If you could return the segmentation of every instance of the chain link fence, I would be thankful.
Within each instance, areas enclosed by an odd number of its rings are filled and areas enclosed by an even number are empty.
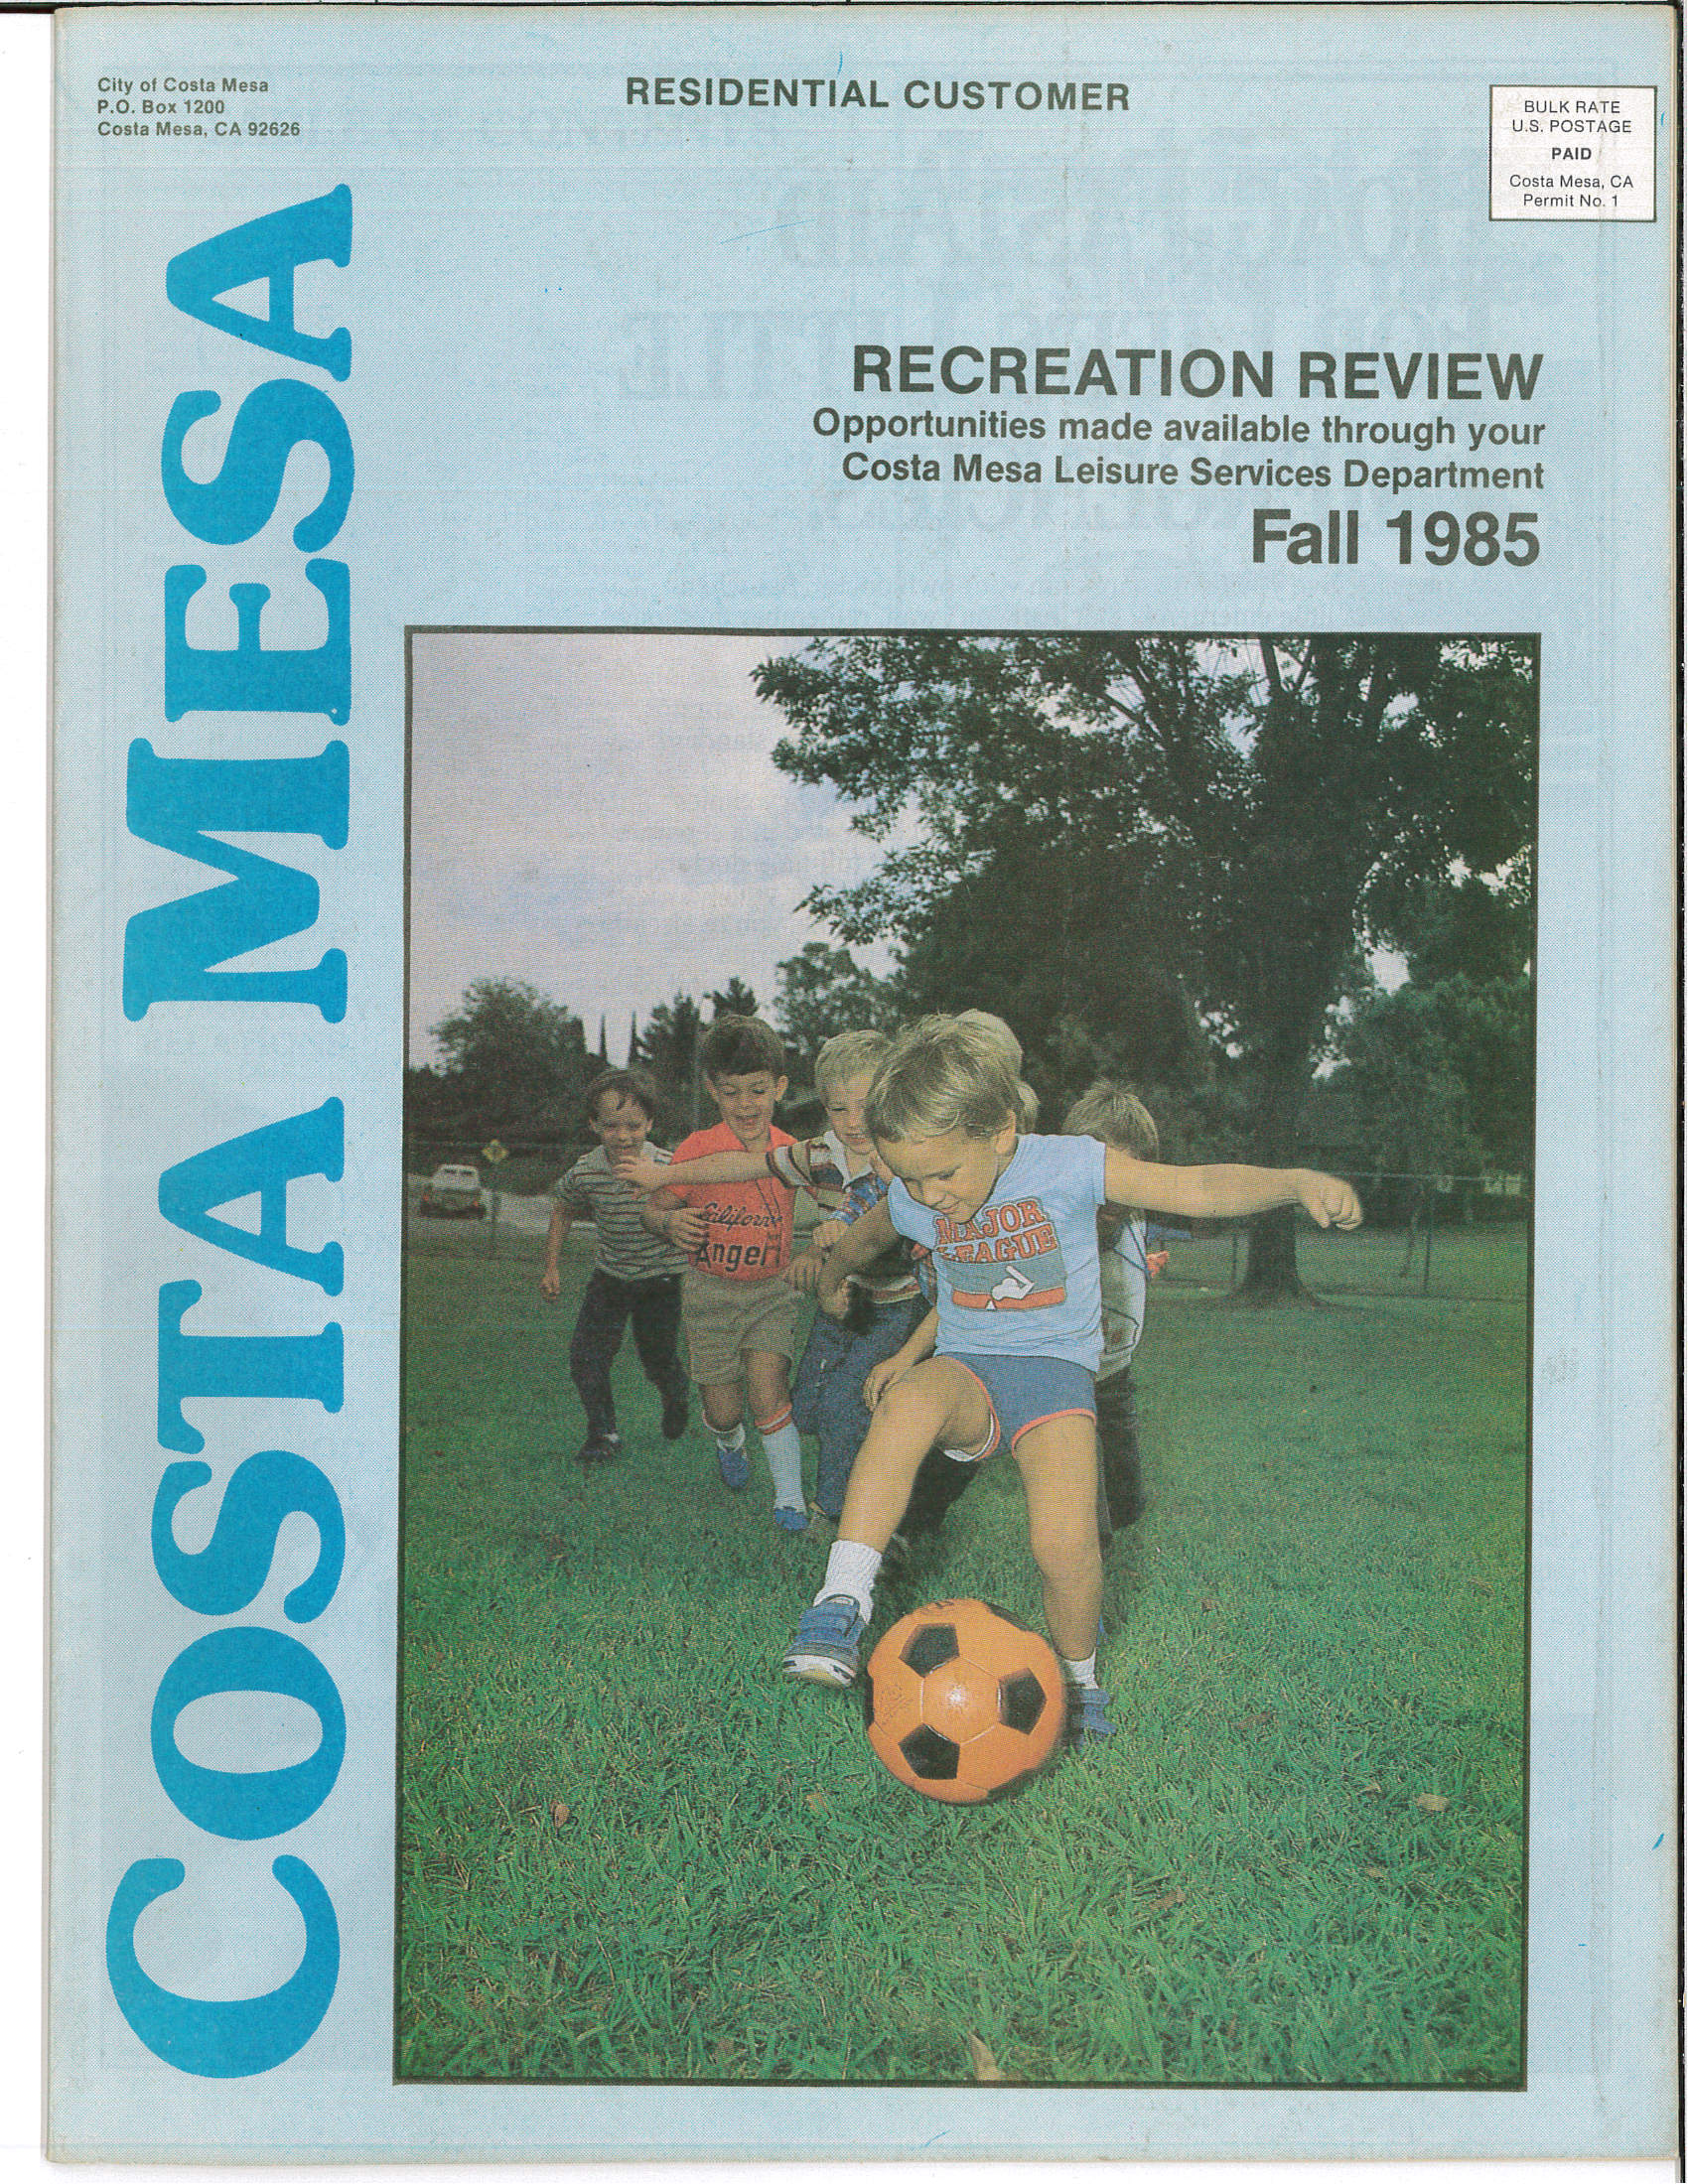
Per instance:
[[[1297,1262],[1301,1282],[1318,1296],[1439,1298],[1477,1302],[1522,1302],[1528,1296],[1531,1204],[1530,1178],[1525,1175],[1456,1175],[1406,1171],[1345,1172],[1366,1210],[1366,1224],[1349,1233],[1325,1232],[1305,1218],[1298,1223]],[[541,1263],[550,1212],[550,1186],[585,1147],[510,1146],[505,1160],[489,1160],[484,1147],[462,1141],[410,1140],[406,1143],[405,1249],[415,1253]],[[1167,1264],[1156,1280],[1170,1291],[1222,1295],[1238,1287],[1247,1264],[1247,1223],[1151,1223],[1152,1249],[1167,1251]],[[480,1210],[433,1214],[423,1207],[427,1180],[443,1165],[473,1165],[480,1176]],[[805,1197],[799,1197],[798,1230],[805,1232],[815,1217]]]
[[[1476,1302],[1522,1302],[1528,1296],[1531,1207],[1530,1177],[1519,1174],[1459,1174],[1339,1169],[1356,1190],[1366,1211],[1366,1223],[1353,1232],[1323,1231],[1305,1216],[1297,1222],[1297,1271],[1303,1285],[1318,1295],[1438,1297]],[[1172,1288],[1219,1295],[1238,1287],[1248,1264],[1247,1222],[1158,1223],[1151,1219],[1151,1247],[1169,1254],[1159,1280]]]

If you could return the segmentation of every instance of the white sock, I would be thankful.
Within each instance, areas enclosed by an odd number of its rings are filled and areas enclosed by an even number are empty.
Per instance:
[[[874,1584],[883,1559],[881,1552],[861,1543],[840,1539],[830,1549],[823,1584],[815,1596],[817,1601],[840,1593],[854,1599],[865,1619],[872,1619]]]
[[[775,1421],[757,1423],[774,1484],[775,1507],[803,1509],[800,1438],[787,1405]]]
[[[1061,1665],[1069,1682],[1080,1688],[1097,1688],[1096,1669],[1096,1655],[1094,1651],[1082,1660],[1071,1660],[1061,1656]]]
[[[745,1445],[745,1431],[742,1421],[729,1431],[713,1429],[718,1445],[728,1450],[742,1450]]]

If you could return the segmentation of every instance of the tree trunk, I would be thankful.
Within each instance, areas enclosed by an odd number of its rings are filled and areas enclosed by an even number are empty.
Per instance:
[[[1424,1187],[1421,1181],[1414,1190],[1407,1228],[1403,1258],[1398,1277],[1402,1281],[1406,1280],[1411,1270],[1414,1250],[1419,1238],[1425,1203]]]
[[[1234,1301],[1255,1307],[1313,1300],[1299,1279],[1297,1263],[1296,1207],[1287,1205],[1253,1218],[1248,1225],[1248,1249],[1242,1280],[1234,1294]],[[1255,1159],[1260,1165],[1279,1167],[1295,1164],[1300,1115],[1307,1082],[1308,1062],[1306,1048],[1294,1055],[1281,1051],[1264,1075],[1254,1134]]]
[[[1253,1218],[1249,1224],[1247,1257],[1243,1278],[1235,1294],[1237,1302],[1259,1305],[1308,1300],[1310,1295],[1299,1280],[1297,1265],[1296,1208],[1287,1205]]]

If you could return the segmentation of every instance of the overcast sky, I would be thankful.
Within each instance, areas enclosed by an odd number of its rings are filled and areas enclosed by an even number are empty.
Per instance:
[[[600,1016],[608,1017],[611,1060],[625,1060],[630,1018],[682,991],[698,996],[740,974],[772,1009],[775,964],[826,933],[796,908],[812,885],[848,883],[872,871],[878,852],[849,829],[847,813],[831,792],[795,784],[771,763],[783,716],[757,700],[749,678],[753,665],[802,642],[765,636],[419,632],[413,641],[410,979],[410,1058],[435,1059],[430,1031],[478,977],[522,978],[581,1016],[595,1045]]]

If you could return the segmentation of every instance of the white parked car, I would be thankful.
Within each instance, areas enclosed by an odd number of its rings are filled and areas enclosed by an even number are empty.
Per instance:
[[[424,1216],[464,1219],[486,1218],[487,1209],[478,1168],[471,1164],[447,1163],[439,1166],[423,1187],[418,1210]]]

